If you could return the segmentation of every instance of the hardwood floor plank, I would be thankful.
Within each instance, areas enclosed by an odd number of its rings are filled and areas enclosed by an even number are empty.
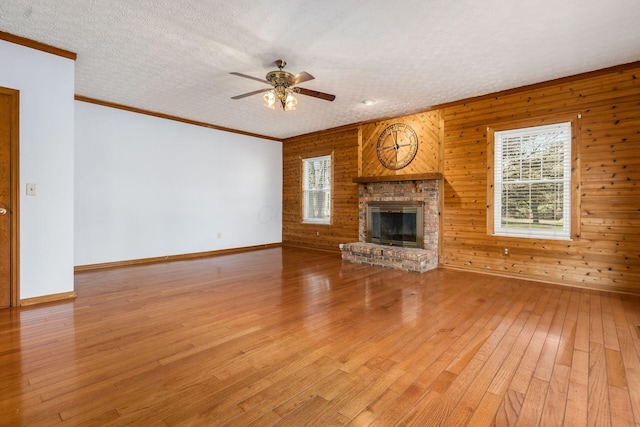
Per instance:
[[[554,315],[556,305],[558,301],[557,299],[560,294],[560,290],[556,290],[552,293],[549,293],[546,297],[541,299],[536,309],[535,313],[540,315],[540,320],[538,321],[536,329],[523,356],[518,370],[528,374],[529,373],[533,374],[538,363],[542,349],[544,345],[552,319]],[[517,391],[525,394],[529,381],[522,375],[518,377],[522,381],[522,387],[516,388]]]
[[[364,365],[356,370],[348,373],[342,370],[338,370],[327,377],[326,381],[318,385],[317,390],[317,394],[322,397],[327,401],[336,402],[343,400],[345,395],[349,395],[349,399],[353,398],[353,394],[360,388],[358,385],[367,386],[374,380],[373,375],[373,370]]]
[[[595,343],[604,345],[604,331],[603,327],[602,318],[601,302],[600,293],[596,292],[592,292],[590,295],[590,322],[589,343]]]
[[[519,338],[522,340],[518,343],[520,347],[524,347],[524,343],[529,341],[530,335],[526,334],[521,336],[523,330],[529,318],[537,316],[532,316],[530,311],[522,310],[509,329],[495,349],[491,354],[482,368],[471,383],[462,397],[448,418],[445,424],[453,426],[467,424],[469,419],[473,414],[475,409],[479,404],[495,378],[498,372],[504,370],[505,359],[510,355],[513,347]]]
[[[590,343],[589,362],[588,400],[588,424],[594,426],[606,426],[610,425],[610,411],[608,395],[608,383],[606,361],[603,343],[594,342]]]
[[[614,387],[627,390],[627,383],[622,356],[620,351],[613,350],[605,347],[605,354],[608,385]],[[618,342],[617,338],[615,342]]]
[[[521,410],[518,416],[516,426],[525,426],[538,425],[542,414],[542,410],[549,385],[549,383],[534,376],[531,381],[523,402]]]
[[[568,306],[562,331],[560,338],[556,360],[556,364],[561,364],[567,366],[571,366],[575,342],[576,330],[580,297],[581,291],[576,290],[572,290],[570,301]]]
[[[374,372],[373,374],[376,379],[367,388],[363,390],[351,400],[340,408],[339,412],[350,419],[354,419],[360,413],[366,409],[367,405],[373,402],[387,390],[403,373],[401,370],[393,370],[387,373],[379,372]]]
[[[329,375],[340,367],[334,361],[327,357],[323,358],[293,373],[258,393],[239,403],[239,406],[248,413],[251,412],[260,416],[267,412],[275,409],[296,396],[301,390],[305,390],[318,381]],[[241,424],[254,421],[247,415],[234,422]]]
[[[601,300],[603,331],[605,348],[610,350],[619,351],[619,344],[617,334],[615,319],[613,312],[612,294],[603,294]]]
[[[512,425],[519,421],[520,413],[534,374],[541,353],[558,304],[558,298],[561,293],[558,288],[548,292],[546,298],[539,300],[533,313],[536,317],[540,316],[535,330],[521,359],[515,374],[513,374],[511,382],[505,396],[505,403],[500,407],[499,411],[501,415],[499,421],[496,417],[496,422]]]
[[[471,418],[468,423],[468,425],[479,426],[490,426],[495,424],[495,420],[496,414],[503,400],[502,395],[497,395],[490,392],[485,393],[481,401],[477,406]]]
[[[439,359],[417,375],[413,372],[407,373],[389,388],[398,394],[398,396],[394,403],[382,411],[375,419],[372,424],[374,425],[383,426],[395,423],[405,414],[411,410],[417,413],[416,404],[425,405],[440,394],[430,390],[425,383],[431,384],[444,369],[449,362]]]
[[[289,426],[293,425],[308,426],[313,425],[318,419],[318,415],[322,413],[327,404],[326,400],[319,396],[315,395],[291,412],[286,415],[286,419],[281,418],[278,423],[266,422],[262,419],[256,420],[255,425],[285,425]]]
[[[629,398],[629,395],[627,390],[609,386],[609,398],[611,406],[611,426],[633,426],[638,424],[633,422],[633,418],[630,416],[633,412]]]
[[[544,381],[549,382],[553,371],[558,349],[560,338],[564,323],[567,307],[569,300],[570,291],[564,290],[561,296],[554,314],[539,358],[534,372],[534,376]]]
[[[515,301],[511,304],[506,304],[498,311],[487,325],[469,342],[465,348],[460,350],[459,354],[447,368],[448,371],[458,374],[463,370],[471,358],[478,356],[477,359],[483,360],[490,354],[493,348],[497,344],[496,340],[502,337],[515,318],[526,304],[527,300],[523,298],[519,301]],[[493,337],[494,340],[488,340]]]
[[[571,369],[570,380],[564,419],[567,426],[585,426],[587,423],[588,409],[588,394],[589,372],[589,353],[578,349],[575,349]]]
[[[186,403],[181,401],[179,406],[171,405],[167,411],[170,414],[162,419],[169,425],[205,425],[211,420],[216,420],[217,423],[223,424],[239,416],[244,412],[238,405],[240,402],[272,385],[272,383],[264,378],[259,372],[255,374],[246,376],[232,386],[226,389],[220,390],[216,393],[207,395],[205,399],[193,399]]]
[[[390,387],[401,394],[396,402],[386,410],[375,420],[376,424],[387,425],[393,422],[409,411],[419,412],[426,403],[439,395],[431,386],[438,376],[443,374],[446,367],[452,363],[462,349],[469,346],[474,347],[489,335],[497,326],[514,301],[510,299],[503,304],[495,301],[485,305],[486,299],[480,298],[469,304],[467,310],[460,312],[459,316],[446,322],[451,329],[440,329],[411,355],[399,363],[399,367],[405,367],[407,362],[418,363],[426,368],[421,371],[410,370]],[[475,302],[481,302],[482,306],[477,307]],[[442,385],[434,387],[442,391]],[[453,378],[453,374],[449,372],[448,378]],[[420,399],[420,405],[415,405]],[[429,395],[426,400],[422,397]]]
[[[580,425],[640,425],[640,340],[634,328],[640,317],[640,297],[556,286],[514,279],[443,269],[417,274],[342,262],[338,254],[295,248],[272,248],[215,257],[76,273],[76,300],[0,311],[0,426],[102,425],[106,426],[275,425],[341,426],[346,425]]]
[[[344,417],[344,419],[350,419],[352,425],[359,426],[367,426],[373,423],[383,411],[394,403],[399,398],[399,394],[391,389],[387,389],[374,401],[368,404],[366,408],[352,418]]]
[[[480,373],[487,360],[510,329],[511,325],[522,317],[521,312],[527,301],[521,300],[515,304],[503,307],[507,310],[504,314],[503,320],[492,328],[489,335],[480,334],[482,345],[477,348],[470,359],[464,359],[458,358],[456,362],[449,365],[446,370],[457,375],[455,379],[443,394],[426,406],[420,405],[406,416],[413,417],[412,412],[418,411],[415,423],[425,423],[436,419],[438,424],[444,423],[455,409],[458,403],[470,385],[470,381]],[[465,361],[464,366],[461,370],[457,368],[463,365],[459,361]]]
[[[518,367],[521,363],[524,354],[537,327],[540,317],[539,315],[531,314],[519,335],[517,340],[514,344],[501,367],[495,374],[488,388],[488,392],[501,396],[505,393],[509,385],[512,381]]]
[[[264,426],[277,425],[279,421],[283,420],[276,414],[272,412],[268,412],[262,416],[258,419],[247,425],[250,426],[257,426],[255,427]]]
[[[513,389],[509,388],[505,394],[503,402],[498,409],[498,412],[496,413],[494,425],[497,427],[510,426],[514,426],[516,423],[521,410],[525,395]]]
[[[571,370],[568,366],[558,364],[554,367],[546,397],[540,423],[543,426],[562,426],[564,422],[564,417]]]
[[[627,381],[629,388],[629,395],[633,411],[633,415],[635,423],[640,425],[640,388],[636,385],[640,384],[640,358],[633,343],[633,337],[629,327],[626,323],[618,328],[618,335]]]
[[[589,351],[589,342],[590,338],[589,336],[591,324],[590,317],[590,293],[582,292],[581,295],[576,328],[576,335],[574,343],[574,351],[575,349],[587,352]]]
[[[348,418],[339,412],[341,408],[348,404],[360,394],[366,391],[377,380],[375,372],[365,367],[363,367],[354,373],[349,373],[346,381],[338,385],[334,384],[325,384],[319,390],[318,394],[323,396],[327,395],[327,391],[322,390],[332,388],[337,389],[332,399],[328,400],[329,404],[325,407],[323,412],[320,417],[334,420]]]
[[[622,300],[623,296],[616,294],[611,294],[610,299],[611,297],[611,302],[614,319],[616,327],[627,327],[627,319],[625,309]]]

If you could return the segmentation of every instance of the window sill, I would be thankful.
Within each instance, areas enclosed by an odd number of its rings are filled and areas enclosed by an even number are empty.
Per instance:
[[[574,240],[570,237],[560,236],[536,235],[524,234],[517,234],[495,233],[491,235],[494,237],[516,238],[523,239],[546,240],[566,241],[570,241]]]

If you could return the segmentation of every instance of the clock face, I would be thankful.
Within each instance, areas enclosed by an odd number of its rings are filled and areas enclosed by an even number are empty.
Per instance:
[[[412,162],[417,152],[418,146],[418,140],[417,135],[411,127],[402,123],[396,123],[387,127],[380,135],[377,144],[377,156],[382,165],[389,169],[394,170],[402,169]]]

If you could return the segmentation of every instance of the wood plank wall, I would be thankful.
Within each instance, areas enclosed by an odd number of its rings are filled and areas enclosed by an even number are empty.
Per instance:
[[[283,244],[309,247],[326,250],[339,251],[338,244],[358,241],[358,184],[352,183],[352,178],[358,175],[358,151],[359,129],[356,126],[342,130],[326,131],[294,138],[283,141]],[[302,224],[302,158],[333,154],[333,168],[332,223],[328,225]]]
[[[640,67],[575,81],[571,81],[444,108],[444,172],[445,179],[443,223],[443,247],[440,261],[442,265],[500,273],[539,280],[600,288],[625,289],[640,292],[640,145]],[[542,240],[488,236],[486,219],[487,167],[487,126],[515,120],[567,114],[581,114],[579,125],[580,235],[572,241]],[[503,255],[503,248],[509,248],[509,256]]]
[[[427,112],[397,119],[428,128],[427,134],[432,135],[439,129],[438,145],[420,152],[415,161],[421,167],[401,170],[400,174],[433,172],[435,167],[444,174],[444,186],[440,257],[440,264],[444,266],[580,286],[640,293],[640,145],[640,62],[577,78],[569,78],[490,96],[446,105]],[[538,240],[487,236],[487,127],[507,122],[535,118],[546,119],[580,113],[579,126],[579,236],[572,241]],[[335,250],[338,244],[358,240],[358,203],[357,184],[352,183],[352,177],[397,173],[381,169],[372,161],[379,131],[396,119],[315,133],[284,141],[283,243]],[[334,151],[334,222],[331,226],[301,225],[301,207],[300,158],[324,154]],[[505,247],[509,247],[510,255],[502,255]],[[358,147],[359,131],[362,145]],[[438,146],[440,155],[434,158]]]
[[[392,119],[362,125],[361,152],[361,176],[388,176],[440,172],[440,139],[439,135],[440,121],[440,111],[429,111],[423,113]],[[414,159],[408,166],[400,170],[391,170],[384,167],[377,158],[377,142],[380,135],[388,126],[395,123],[401,123],[409,125],[416,133],[418,137],[418,150]]]

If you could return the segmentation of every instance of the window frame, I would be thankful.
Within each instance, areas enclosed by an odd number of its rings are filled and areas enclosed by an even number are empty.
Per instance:
[[[547,117],[525,119],[494,124],[487,127],[487,235],[504,238],[516,238],[544,240],[573,240],[579,238],[580,232],[580,200],[579,155],[580,125],[581,113],[576,113]],[[540,126],[555,125],[570,122],[571,135],[570,172],[570,213],[569,236],[557,236],[541,233],[529,233],[524,230],[521,234],[516,231],[512,233],[502,233],[495,229],[495,216],[501,212],[495,212],[497,207],[495,201],[495,153],[496,149],[495,132],[515,130]]]
[[[333,216],[334,202],[333,198],[334,190],[334,159],[333,152],[326,154],[319,154],[308,157],[301,157],[300,168],[301,166],[301,171],[300,175],[301,179],[301,221],[303,224],[318,225],[331,225],[333,220]],[[327,158],[330,161],[330,176],[329,199],[330,206],[329,207],[329,216],[328,220],[310,218],[306,218],[305,215],[307,203],[306,192],[307,191],[305,178],[306,170],[306,162],[319,160]]]

